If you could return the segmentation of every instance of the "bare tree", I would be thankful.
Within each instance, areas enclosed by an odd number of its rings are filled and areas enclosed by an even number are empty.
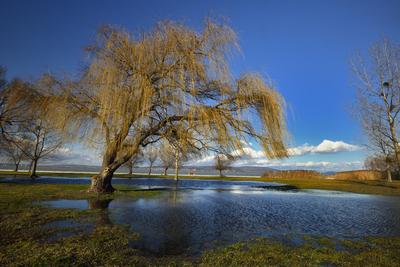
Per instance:
[[[61,136],[57,134],[55,129],[48,119],[49,115],[47,107],[49,103],[48,97],[45,93],[45,88],[41,88],[40,80],[34,84],[29,83],[16,79],[10,83],[5,85],[5,89],[1,91],[0,106],[0,115],[1,131],[3,142],[7,144],[9,150],[18,151],[15,163],[18,162],[18,158],[22,157],[21,152],[27,159],[31,160],[31,171],[30,175],[32,178],[36,177],[36,170],[39,159],[48,156],[60,147],[62,143]]]
[[[202,139],[201,140],[202,136],[198,136],[198,133],[195,128],[184,122],[176,122],[166,133],[166,139],[171,149],[171,153],[173,153],[175,174],[174,178],[177,182],[179,178],[179,170],[183,163],[200,155],[208,149],[214,149],[206,139]]]
[[[382,172],[386,172],[387,181],[392,183],[392,172],[397,169],[396,168],[395,160],[393,156],[392,157],[388,156],[376,155],[378,156],[373,156],[367,157],[367,158],[364,163],[365,167],[368,169],[377,171]]]
[[[163,142],[160,147],[160,155],[161,165],[164,169],[164,176],[168,175],[167,174],[168,169],[174,166],[175,160],[175,151],[173,147],[167,142]]]
[[[387,175],[388,182],[392,182],[392,172],[398,168],[396,159],[394,155],[394,151],[391,140],[385,133],[389,132],[388,128],[383,119],[381,119],[385,117],[379,115],[379,110],[369,109],[364,112],[364,117],[368,112],[369,116],[369,119],[364,118],[364,129],[368,137],[369,141],[368,147],[377,155],[367,158],[365,164],[369,167],[374,167],[374,170],[386,171]]]
[[[128,174],[131,175],[133,174],[133,168],[140,164],[144,161],[144,156],[142,151],[141,150],[123,165],[128,168]]]
[[[22,152],[25,156],[31,160],[30,178],[38,177],[36,173],[38,161],[43,158],[47,157],[56,151],[62,146],[63,142],[62,138],[60,136],[51,126],[45,119],[41,118],[33,118],[28,122],[30,123],[26,123],[21,127],[22,131],[18,137],[23,139],[26,145],[21,145],[17,142],[13,142]]]
[[[214,159],[215,161],[215,169],[219,171],[219,174],[221,178],[223,175],[223,171],[230,169],[232,164],[233,163],[235,159],[233,156],[224,154],[217,154]]]
[[[365,59],[359,57],[353,61],[353,66],[354,72],[359,81],[357,85],[357,94],[358,98],[357,107],[357,114],[365,132],[369,139],[369,146],[374,152],[379,154],[388,160],[393,154],[398,169],[400,169],[400,149],[398,139],[399,132],[400,92],[400,46],[385,39],[371,48],[369,58]]]
[[[28,149],[28,144],[24,141],[26,140],[15,140],[20,144],[16,145],[15,142],[8,142],[10,141],[6,139],[2,139],[0,143],[0,154],[9,162],[11,161],[14,165],[14,170],[16,173],[19,169],[19,167],[21,162],[28,159],[26,155],[24,153],[20,148],[21,147],[24,149]]]
[[[157,160],[159,156],[159,149],[158,149],[154,147],[150,147],[144,151],[144,156],[148,162],[149,164],[149,168],[148,175],[151,175],[152,171],[152,168],[154,164]]]
[[[109,27],[102,28],[99,33],[98,42],[88,48],[91,61],[78,82],[68,81],[61,82],[49,76],[48,81],[52,84],[53,108],[59,112],[52,112],[54,121],[65,131],[66,135],[81,134],[88,141],[102,141],[104,147],[102,167],[98,175],[94,176],[89,190],[95,192],[114,192],[111,182],[113,174],[118,168],[136,154],[140,148],[156,142],[172,133],[177,123],[186,124],[192,133],[192,145],[201,146],[207,140],[217,140],[219,145],[235,149],[243,149],[243,143],[239,141],[252,137],[260,143],[269,157],[283,157],[287,155],[284,138],[286,132],[285,128],[282,97],[257,74],[245,74],[237,79],[233,78],[229,68],[227,57],[237,46],[235,33],[230,27],[207,20],[203,32],[198,32],[179,24],[171,22],[160,23],[150,32],[133,35],[123,30]],[[252,126],[252,121],[261,121],[257,128]],[[246,119],[250,113],[253,119]]]

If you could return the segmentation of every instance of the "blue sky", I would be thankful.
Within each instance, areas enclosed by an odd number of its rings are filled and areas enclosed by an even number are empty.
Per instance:
[[[287,169],[293,166],[301,167],[301,163],[313,163],[325,170],[345,168],[352,162],[359,167],[366,154],[365,150],[333,142],[324,144],[322,140],[339,141],[360,147],[365,141],[359,126],[350,114],[349,110],[355,97],[349,61],[358,51],[365,52],[371,44],[386,36],[396,42],[400,42],[400,1],[213,1],[86,1],[0,0],[0,30],[2,38],[0,44],[0,64],[8,67],[8,77],[35,78],[43,72],[76,73],[84,60],[83,47],[93,41],[98,27],[104,23],[122,26],[131,31],[146,30],[159,20],[170,19],[177,20],[199,30],[205,16],[224,17],[238,33],[242,54],[233,61],[233,72],[237,74],[247,71],[256,71],[272,79],[288,103],[288,126],[291,136],[290,147],[302,147],[312,146],[316,148],[277,164]],[[79,146],[73,146],[74,152],[69,152],[77,156],[85,150]],[[266,164],[259,156],[258,161],[254,158],[249,164]],[[316,149],[320,145],[327,149]],[[254,144],[252,149],[259,150]]]

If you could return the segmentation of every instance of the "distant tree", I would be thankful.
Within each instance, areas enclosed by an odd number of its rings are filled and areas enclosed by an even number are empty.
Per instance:
[[[233,163],[235,159],[232,155],[218,154],[217,154],[214,159],[215,161],[215,169],[219,171],[219,174],[221,178],[223,175],[223,171],[230,169],[232,164]]]
[[[168,175],[167,174],[168,169],[174,166],[175,160],[175,150],[168,142],[164,142],[161,144],[160,151],[160,155],[161,165],[164,169],[164,176]]]
[[[111,183],[114,172],[134,155],[138,153],[138,149],[166,138],[177,123],[186,124],[194,133],[192,143],[198,146],[205,140],[210,139],[217,140],[219,145],[236,149],[244,148],[241,140],[251,137],[260,143],[269,157],[286,157],[287,153],[284,141],[285,133],[285,126],[282,97],[257,74],[246,74],[234,80],[227,57],[237,46],[235,32],[227,25],[207,20],[201,33],[180,24],[169,22],[158,23],[155,28],[148,32],[135,35],[118,28],[104,27],[100,30],[96,43],[88,48],[90,62],[78,81],[60,81],[52,79],[53,108],[58,112],[52,112],[52,118],[67,135],[81,134],[88,141],[97,140],[104,146],[102,167],[99,173],[92,177],[90,191],[100,193],[114,191]],[[253,115],[251,120],[246,119],[249,112]],[[253,127],[253,121],[258,121],[257,127]],[[180,146],[181,152],[186,149]]]
[[[124,164],[128,169],[128,174],[131,175],[132,175],[133,171],[133,168],[140,164],[144,162],[144,156],[142,151],[139,151],[136,155],[132,156],[133,157]]]
[[[357,85],[357,100],[356,113],[369,140],[368,147],[374,152],[380,155],[378,158],[385,159],[384,162],[387,162],[387,170],[390,170],[390,163],[392,155],[394,155],[394,162],[400,170],[400,150],[398,137],[400,129],[399,125],[400,99],[400,46],[385,39],[371,48],[369,58],[358,57],[353,63],[354,72],[359,81]]]
[[[18,162],[18,158],[22,157],[21,152],[27,159],[31,160],[31,170],[30,175],[32,178],[36,177],[37,164],[40,159],[49,155],[57,150],[62,145],[62,138],[56,131],[49,119],[50,115],[47,108],[50,103],[46,94],[46,88],[42,88],[41,79],[34,83],[29,83],[16,79],[6,85],[1,93],[0,104],[0,118],[2,139],[2,143],[6,145],[5,149],[16,156],[16,162]]]
[[[177,181],[179,178],[179,170],[183,163],[200,155],[205,150],[210,149],[208,144],[207,144],[205,139],[200,141],[196,131],[187,124],[183,122],[179,122],[169,129],[166,135],[166,138],[171,149],[171,153],[173,153],[175,174],[174,179]]]
[[[32,118],[29,122],[24,124],[21,128],[23,132],[21,134],[22,138],[24,139],[25,145],[19,145],[17,141],[15,143],[25,156],[31,160],[31,164],[30,175],[31,178],[36,178],[37,165],[40,159],[44,158],[50,155],[58,150],[63,145],[63,140],[60,136],[51,126],[45,119],[41,118]]]
[[[152,171],[152,168],[154,164],[157,160],[159,156],[159,149],[153,146],[150,147],[144,151],[144,156],[147,161],[149,164],[149,168],[148,175],[151,175]]]
[[[28,149],[29,144],[23,140],[17,140],[15,141],[19,143],[18,145],[14,142],[10,142],[6,139],[2,139],[0,143],[0,155],[5,158],[8,162],[12,162],[14,166],[14,170],[16,173],[19,169],[19,167],[21,162],[28,159],[28,158],[20,148],[21,147],[24,149]]]
[[[387,156],[378,155],[374,156],[371,156],[367,157],[364,163],[366,169],[373,170],[381,172],[386,172],[387,181],[392,183],[392,172],[396,171],[397,169],[396,161],[394,156]]]

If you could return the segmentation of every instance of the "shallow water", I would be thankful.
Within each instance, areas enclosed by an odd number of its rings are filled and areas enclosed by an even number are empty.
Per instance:
[[[282,185],[277,183],[244,181],[231,181],[209,180],[186,179],[178,181],[178,184],[174,179],[156,178],[135,178],[131,179],[123,178],[113,178],[113,184],[127,185],[142,189],[174,189],[178,186],[179,189],[195,189],[234,190],[238,189],[245,190],[262,190],[261,186],[277,186]],[[15,178],[11,177],[1,178],[0,182],[12,182],[26,184],[36,183],[51,184],[90,184],[90,177],[79,177],[73,178],[42,176],[33,181],[29,178]]]
[[[137,199],[119,198],[100,203],[87,200],[62,200],[48,201],[43,204],[56,208],[76,208],[80,209],[101,208],[105,210],[100,221],[101,223],[122,224],[129,225],[133,231],[138,232],[142,238],[136,241],[132,241],[131,246],[162,255],[195,255],[206,249],[221,245],[225,245],[259,236],[283,238],[285,236],[319,235],[340,238],[360,238],[368,236],[400,236],[400,198],[371,195],[366,195],[320,190],[307,190],[279,191],[256,188],[264,183],[185,180],[178,186],[178,190],[167,190],[152,198],[141,198]],[[134,184],[145,187],[152,186],[169,187],[171,180],[159,179],[131,179]]]

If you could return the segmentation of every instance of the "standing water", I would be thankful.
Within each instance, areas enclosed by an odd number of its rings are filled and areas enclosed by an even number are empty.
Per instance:
[[[312,235],[318,235],[339,238],[360,238],[370,236],[400,236],[400,198],[319,190],[293,190],[283,191],[268,189],[275,184],[256,182],[237,182],[194,180],[181,180],[176,188],[172,180],[164,179],[116,179],[114,183],[123,183],[145,188],[159,188],[168,189],[151,198],[118,198],[101,203],[91,203],[87,200],[60,200],[48,201],[43,204],[56,208],[77,208],[81,209],[98,208],[105,209],[107,223],[129,225],[132,230],[140,234],[140,239],[131,242],[132,246],[150,252],[163,255],[197,254],[204,250],[220,245],[225,245],[255,237],[274,237]],[[51,183],[89,183],[88,179],[42,178],[36,182]]]

